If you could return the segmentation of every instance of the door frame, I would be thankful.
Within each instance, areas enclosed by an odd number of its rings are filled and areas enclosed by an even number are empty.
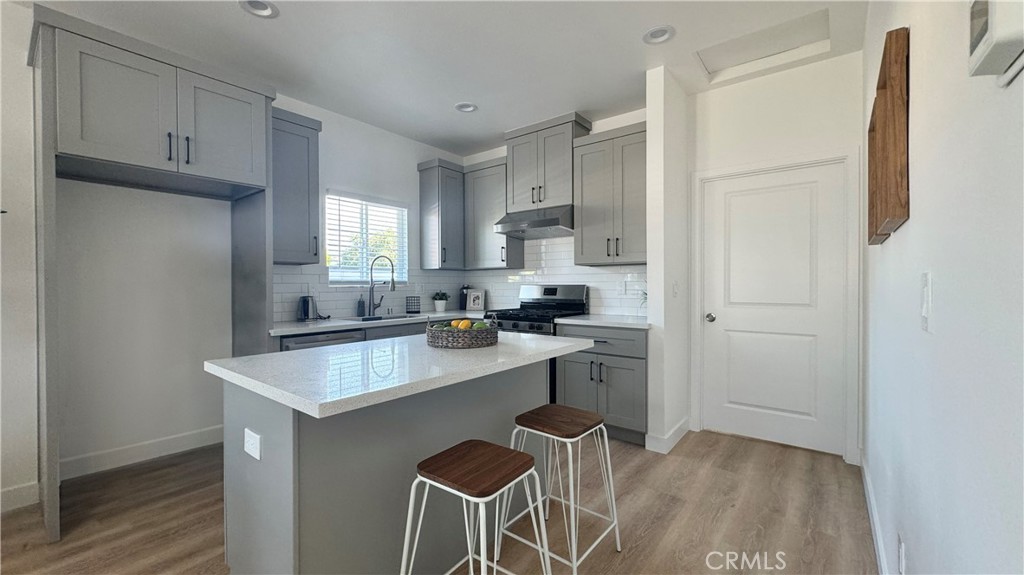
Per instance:
[[[843,459],[848,463],[860,466],[862,442],[862,317],[863,310],[862,291],[864,210],[861,189],[862,156],[860,146],[825,154],[810,154],[732,167],[695,171],[692,178],[691,213],[692,236],[690,265],[692,314],[691,321],[690,372],[691,430],[698,431],[703,429],[703,399],[704,317],[704,195],[707,184],[717,181],[826,165],[838,164],[844,167],[846,194],[846,241],[845,324],[845,349],[844,438]]]

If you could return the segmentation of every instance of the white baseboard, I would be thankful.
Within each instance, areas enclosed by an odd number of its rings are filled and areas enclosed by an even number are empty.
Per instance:
[[[866,459],[862,455],[860,458],[862,475],[868,512],[869,514],[869,521],[875,548],[878,571],[879,575],[887,575],[886,567],[887,565],[885,547],[881,539],[881,530],[869,470]]]
[[[39,486],[37,482],[32,482],[5,488],[0,491],[0,512],[4,512],[33,504],[39,501]]]
[[[666,437],[656,436],[648,433],[645,438],[645,443],[646,449],[663,454],[668,454],[689,430],[689,417],[685,417],[674,427]]]
[[[60,474],[62,480],[116,468],[183,451],[218,443],[223,441],[223,425],[218,425],[206,428],[117,448],[72,457],[60,460]]]

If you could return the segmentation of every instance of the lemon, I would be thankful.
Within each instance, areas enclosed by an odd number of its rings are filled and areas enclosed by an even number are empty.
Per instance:
[[[457,319],[451,321],[450,324],[451,327],[458,327],[462,320]]]
[[[469,319],[465,319],[460,322],[459,323],[457,327],[461,330],[467,330],[471,328],[472,327],[472,323]]]

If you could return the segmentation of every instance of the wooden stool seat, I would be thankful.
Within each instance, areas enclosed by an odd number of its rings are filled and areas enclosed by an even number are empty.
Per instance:
[[[603,417],[595,413],[588,411],[568,406],[555,404],[547,404],[518,415],[515,419],[515,423],[520,427],[564,439],[575,439],[603,424]]]
[[[486,498],[500,491],[534,468],[534,458],[529,454],[503,446],[480,440],[467,440],[428,458],[420,462],[417,467],[420,476],[474,498]]]

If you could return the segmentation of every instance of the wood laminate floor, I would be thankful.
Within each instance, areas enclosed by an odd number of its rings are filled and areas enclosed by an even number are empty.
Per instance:
[[[667,457],[615,440],[611,444],[623,549],[617,553],[611,536],[601,543],[581,567],[580,573],[640,574],[770,572],[764,568],[710,569],[705,562],[708,553],[746,552],[749,558],[758,553],[774,567],[778,552],[785,553],[786,568],[772,573],[854,574],[876,572],[876,563],[859,468],[845,464],[840,457],[760,441],[706,432],[688,433]],[[62,487],[63,540],[47,545],[37,506],[5,513],[0,526],[0,569],[4,573],[229,573],[223,559],[222,450],[219,445],[65,482]],[[500,565],[517,573],[539,573],[536,551],[506,538]],[[599,471],[593,465],[594,451],[584,448],[583,504],[598,511],[604,511]],[[565,553],[566,541],[561,511],[553,503],[547,525],[553,551]],[[601,527],[583,515],[580,546],[585,549]],[[527,518],[512,529],[528,538],[533,535]],[[570,573],[568,568],[555,562],[555,574]],[[712,567],[723,562],[715,554]]]

